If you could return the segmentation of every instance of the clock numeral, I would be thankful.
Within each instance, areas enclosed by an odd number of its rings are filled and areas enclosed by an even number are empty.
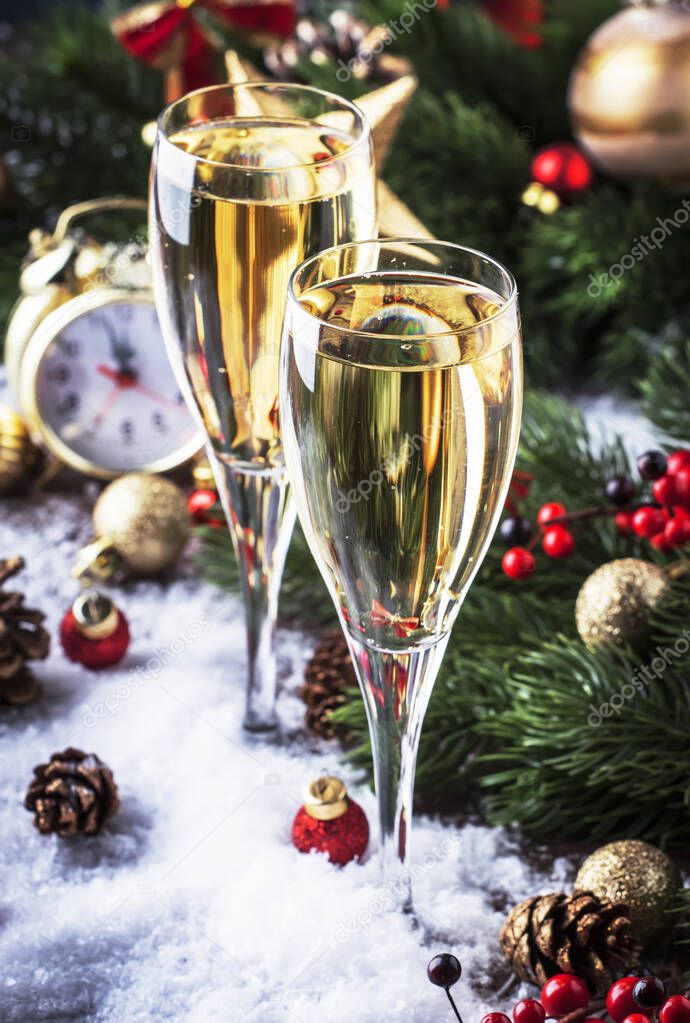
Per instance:
[[[69,382],[71,375],[69,367],[65,365],[59,365],[49,369],[47,373],[47,377],[50,381],[61,384]]]
[[[133,443],[135,430],[133,421],[130,419],[124,419],[120,424],[120,431],[123,443],[129,445]]]
[[[80,345],[77,340],[65,338],[64,337],[59,339],[59,345],[66,358],[78,358],[80,354]]]
[[[80,406],[80,398],[78,394],[74,392],[69,392],[64,398],[62,402],[58,405],[56,410],[59,416],[64,419],[70,419],[75,417],[79,410]]]
[[[152,420],[153,426],[157,429],[162,432],[167,432],[167,428],[164,416],[161,411],[155,411],[152,415]]]

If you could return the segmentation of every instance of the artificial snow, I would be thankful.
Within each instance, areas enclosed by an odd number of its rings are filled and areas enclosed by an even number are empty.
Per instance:
[[[30,708],[0,711],[0,1019],[5,1023],[92,1021],[96,1023],[403,1023],[442,1023],[453,1018],[444,994],[426,982],[425,965],[435,952],[449,948],[461,959],[465,973],[455,991],[466,1023],[475,1023],[488,1008],[505,1008],[489,991],[504,971],[496,941],[507,905],[537,891],[558,890],[566,882],[570,864],[558,859],[545,874],[527,866],[507,832],[471,824],[459,829],[431,820],[416,821],[412,856],[417,908],[426,927],[415,929],[410,918],[384,910],[390,895],[380,886],[374,839],[365,862],[337,869],[324,856],[299,854],[290,843],[290,826],[307,782],[325,772],[342,775],[375,827],[374,798],[349,771],[337,746],[321,744],[301,731],[302,705],[295,695],[309,645],[297,632],[278,633],[284,683],[279,708],[284,725],[283,739],[273,744],[249,738],[241,731],[245,668],[242,611],[238,600],[197,579],[187,564],[170,585],[147,581],[111,591],[130,621],[132,643],[125,661],[115,669],[95,674],[66,661],[57,638],[59,620],[78,590],[69,573],[79,547],[89,540],[91,484],[77,494],[3,500],[0,506],[0,556],[24,555],[28,569],[10,583],[25,592],[28,605],[44,609],[53,640],[50,658],[34,667],[44,685],[44,697]],[[70,744],[98,754],[113,769],[123,806],[99,837],[67,841],[39,835],[22,803],[34,766]]]

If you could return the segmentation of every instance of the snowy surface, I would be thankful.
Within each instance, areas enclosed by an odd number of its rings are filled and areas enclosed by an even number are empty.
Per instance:
[[[417,906],[428,927],[441,938],[431,941],[406,918],[384,911],[373,842],[366,862],[337,870],[324,857],[300,855],[290,844],[290,826],[307,782],[324,771],[343,774],[373,823],[373,796],[349,775],[336,747],[320,745],[300,732],[302,706],[294,695],[308,650],[299,634],[282,632],[279,638],[285,684],[280,709],[286,732],[278,745],[247,740],[240,727],[245,666],[240,604],[184,571],[169,588],[148,581],[113,594],[129,618],[133,640],[126,662],[114,670],[94,675],[66,661],[56,637],[60,618],[76,593],[68,572],[78,547],[89,539],[88,485],[82,494],[49,496],[36,503],[5,500],[0,506],[0,556],[23,554],[28,569],[17,581],[31,605],[45,609],[53,639],[51,658],[36,667],[44,685],[44,698],[31,708],[0,712],[0,1019],[5,1023],[81,1020],[102,1023],[280,1023],[388,1023],[441,1023],[452,1018],[445,997],[426,982],[425,965],[434,951],[451,947],[461,959],[467,980],[488,992],[500,973],[497,940],[506,901],[561,885],[569,867],[558,860],[547,876],[528,868],[505,832],[472,825],[457,831],[434,821],[418,821],[413,843]],[[39,835],[22,803],[33,766],[70,744],[100,755],[114,770],[123,807],[100,837],[69,842]],[[497,1002],[472,993],[465,979],[457,990],[465,1021],[475,1021]]]

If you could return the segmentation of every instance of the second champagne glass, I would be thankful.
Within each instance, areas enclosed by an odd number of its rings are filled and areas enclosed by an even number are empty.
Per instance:
[[[284,448],[299,515],[308,543],[336,605],[364,698],[373,751],[384,875],[406,907],[410,902],[408,859],[415,762],[423,717],[456,615],[486,552],[502,511],[516,453],[521,410],[522,372],[516,285],[504,267],[481,253],[442,242],[392,239],[341,246],[307,260],[292,276],[284,331],[280,398]]]
[[[259,731],[275,726],[276,667],[274,641],[278,591],[294,516],[284,469],[278,422],[278,377],[280,334],[290,273],[306,257],[330,245],[375,235],[374,176],[369,128],[361,112],[346,100],[310,87],[262,83],[203,88],[173,103],[160,117],[151,171],[150,232],[156,301],[171,360],[187,402],[197,411],[209,441],[209,454],[240,567],[246,612],[249,672],[245,727]]]

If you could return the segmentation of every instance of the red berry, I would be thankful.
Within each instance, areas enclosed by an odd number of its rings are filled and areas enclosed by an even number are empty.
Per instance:
[[[661,1007],[659,1015],[660,1023],[690,1023],[690,1000],[682,994],[678,994],[668,998]]]
[[[482,1017],[480,1023],[511,1023],[510,1018],[503,1013],[495,1011],[486,1014]]]
[[[624,1018],[623,1023],[649,1023],[649,1018],[645,1015],[638,1009],[637,1011],[629,1015]]]
[[[679,547],[690,541],[690,524],[687,520],[676,518],[668,520],[664,529],[664,539],[670,547]]]
[[[667,473],[671,475],[677,474],[680,470],[690,468],[690,450],[685,449],[676,451],[668,455],[667,460]]]
[[[544,1023],[546,1014],[544,1008],[538,1000],[528,998],[518,1001],[515,1005],[512,1013],[513,1019],[513,1023]]]
[[[677,503],[687,509],[690,508],[690,468],[681,468],[674,476],[675,489],[677,497]]]
[[[562,503],[556,502],[550,502],[541,507],[537,515],[537,521],[539,525],[544,526],[553,519],[563,517],[566,513],[566,508]]]
[[[548,556],[557,559],[568,557],[573,551],[575,547],[575,542],[571,533],[563,526],[557,524],[548,528],[544,533],[542,540],[542,545],[545,552]]]
[[[548,980],[542,989],[540,999],[548,1017],[560,1017],[588,1005],[590,1000],[589,990],[586,983],[578,977],[571,974],[558,974]]]
[[[643,506],[633,513],[632,526],[633,530],[639,537],[651,538],[663,530],[666,520],[666,515],[662,510],[653,506]]]
[[[536,562],[532,553],[525,548],[513,547],[504,554],[502,561],[502,567],[505,574],[514,579],[523,579],[529,577],[534,573],[536,566]]]
[[[672,548],[672,546],[666,537],[665,531],[661,531],[649,539],[650,546],[663,553],[668,553]]]
[[[632,530],[632,524],[633,512],[618,512],[614,517],[614,522],[619,533],[624,534],[629,534]]]
[[[627,976],[618,980],[610,987],[606,997],[607,1010],[614,1023],[621,1023],[629,1015],[639,1013],[639,1008],[633,999],[633,989],[639,980],[639,976]]]
[[[675,505],[673,508],[673,513],[675,518],[682,521],[686,521],[690,522],[690,510],[686,508],[681,505]]]
[[[654,1010],[659,1009],[664,1002],[666,997],[666,992],[664,982],[659,978],[653,975],[648,975],[641,978],[635,986],[633,990],[633,999],[638,1007],[643,1011]]]
[[[661,477],[653,483],[652,490],[655,500],[661,505],[670,506],[675,503],[677,496],[677,488],[675,478],[669,474]]]

